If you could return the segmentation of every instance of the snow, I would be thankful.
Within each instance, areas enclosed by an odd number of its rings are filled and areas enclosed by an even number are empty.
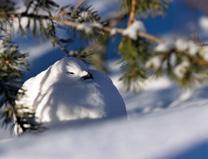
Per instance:
[[[83,31],[87,34],[93,33],[92,32],[92,28],[91,24],[86,23],[82,23],[78,25],[77,28],[79,30]]]
[[[175,44],[171,41],[173,40],[167,39],[166,38],[165,42],[160,43],[156,46],[155,51],[158,52],[167,52],[174,48],[175,46]]]
[[[200,50],[200,46],[199,46],[195,43],[192,41],[188,41],[188,54],[193,55],[191,56],[195,56],[199,51]]]
[[[205,32],[208,32],[208,17],[204,16],[202,16],[199,20],[199,25],[201,29]]]
[[[185,52],[185,51],[189,54],[193,56],[195,56],[198,52],[199,54],[200,49],[200,46],[193,41],[191,40],[187,40],[180,38],[176,40],[175,45],[175,46],[178,51]]]
[[[135,40],[138,38],[138,32],[140,31],[145,32],[146,30],[144,25],[142,21],[135,21],[135,22],[128,27],[128,28],[124,30],[123,35],[127,36],[132,39]]]
[[[147,62],[145,66],[147,68],[152,68],[156,70],[159,69],[160,65],[161,67],[161,58],[158,56],[152,58],[148,61]]]
[[[104,121],[97,121],[93,123],[82,123],[82,126],[78,124],[75,126],[72,125],[67,127],[66,124],[57,128],[58,129],[47,132],[39,136],[27,136],[4,143],[0,145],[0,149],[1,157],[8,159],[15,157],[16,158],[28,159],[39,158],[51,159],[60,158],[71,158],[82,159],[86,158],[97,159],[115,158],[124,159],[128,158],[135,159],[149,159],[154,158],[158,159],[169,158],[186,158],[186,154],[189,154],[190,158],[195,152],[190,150],[200,149],[200,146],[205,143],[207,146],[208,128],[205,124],[208,114],[208,109],[206,105],[196,106],[192,106],[175,110],[171,110],[143,117],[139,117],[139,113],[136,118],[132,118],[128,120],[119,120],[103,122]],[[197,154],[203,158],[208,157],[207,151],[201,151]]]
[[[201,51],[200,48],[199,44],[198,44],[195,42],[191,40],[181,39],[183,38],[179,38],[175,40],[173,39],[166,39],[165,42],[160,43],[155,47],[155,51],[158,52],[168,52],[173,50],[171,49],[175,49],[180,52],[184,52],[192,56],[195,56]]]
[[[187,40],[185,40],[180,38],[178,39],[177,39],[175,44],[177,49],[177,50],[182,51],[182,52],[187,50],[188,49],[188,45]]]
[[[183,62],[178,65],[174,68],[174,73],[179,79],[183,79],[187,72],[189,67],[190,67],[190,62],[185,60]]]
[[[202,49],[201,53],[200,54],[203,58],[204,60],[208,61],[208,46],[204,46]]]

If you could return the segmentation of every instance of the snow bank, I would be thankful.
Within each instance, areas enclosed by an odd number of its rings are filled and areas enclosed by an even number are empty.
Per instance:
[[[121,120],[104,122],[98,121],[92,124],[83,123],[83,126],[78,125],[69,127],[64,126],[64,129],[60,127],[55,130],[46,133],[39,136],[26,136],[22,138],[13,140],[6,143],[0,144],[0,155],[2,158],[9,159],[17,158],[26,159],[41,158],[48,159],[65,158],[82,159],[86,158],[95,159],[117,158],[121,159],[125,159],[129,158],[134,159],[141,159],[184,158],[190,157],[197,154],[197,158],[204,158],[208,157],[208,151],[203,151],[207,146],[200,149],[200,146],[208,143],[208,128],[206,125],[208,114],[208,107],[196,105],[195,107],[182,109],[146,116],[142,118],[138,117],[127,120]],[[200,151],[197,153],[191,149]]]

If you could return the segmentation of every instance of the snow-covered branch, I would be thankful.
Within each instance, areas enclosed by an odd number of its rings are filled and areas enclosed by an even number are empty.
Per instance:
[[[160,43],[164,41],[161,39],[144,31],[145,30],[144,27],[143,23],[140,21],[136,21],[127,28],[120,28],[114,27],[104,26],[101,24],[93,22],[94,23],[83,23],[75,22],[71,20],[67,19],[63,19],[60,15],[52,16],[44,15],[30,14],[23,12],[25,13],[8,13],[8,15],[7,16],[11,18],[24,18],[22,17],[29,18],[34,18],[46,20],[51,20],[58,24],[60,24],[68,26],[78,30],[82,30],[86,32],[87,33],[93,32],[95,30],[104,32],[108,33],[113,36],[117,34],[119,34],[123,36],[127,36],[133,39],[134,41],[138,37],[144,38],[154,43]]]

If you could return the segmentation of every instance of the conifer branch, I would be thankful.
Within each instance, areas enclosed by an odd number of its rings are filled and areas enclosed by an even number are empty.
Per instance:
[[[24,13],[8,13],[7,16],[11,18],[32,18],[46,20],[51,20],[59,24],[65,25],[71,27],[75,29],[79,29],[78,28],[82,23],[75,22],[68,19],[62,19],[62,17],[58,15],[56,16],[52,16],[36,14],[23,12]],[[125,29],[123,28],[110,27],[101,25],[98,24],[98,25],[94,23],[94,24],[88,26],[91,27],[93,29],[100,31],[102,31],[108,33],[113,36],[117,34],[119,34],[123,36]],[[144,38],[150,41],[151,42],[156,43],[160,43],[164,41],[155,36],[145,32],[139,31],[138,34],[141,38]]]
[[[38,14],[29,14],[25,12],[23,13],[16,13],[8,14],[8,17],[17,18],[21,17],[34,18],[46,20],[51,20],[59,24],[65,25],[71,27],[77,30],[82,23],[80,23],[68,20],[69,19],[62,19],[59,15],[55,16],[42,15]],[[98,25],[94,23],[88,26],[91,27],[92,30],[96,30],[101,31],[107,33],[108,33],[113,36],[117,34],[122,35],[122,37],[125,30],[124,28],[109,27],[109,26]],[[145,32],[139,31],[138,32],[138,36],[147,40],[151,42],[156,44],[160,43],[164,43],[164,40],[161,39],[151,34]],[[202,65],[204,66],[208,66],[208,61],[204,60],[195,59],[194,62],[196,64]]]

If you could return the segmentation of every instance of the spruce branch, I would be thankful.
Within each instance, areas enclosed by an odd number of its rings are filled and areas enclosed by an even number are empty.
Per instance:
[[[21,98],[24,94],[24,90],[21,89],[21,81],[23,74],[23,73],[27,68],[26,54],[20,52],[18,48],[18,46],[11,42],[11,40],[7,37],[2,37],[0,40],[0,120],[3,126],[7,127],[10,126],[13,131],[14,129],[17,135],[21,133],[26,131],[35,130],[39,125],[36,121],[34,112],[25,106],[21,106],[16,104],[16,99]],[[28,111],[24,111],[24,115],[22,115],[22,109],[26,110]]]
[[[79,30],[79,27],[84,23],[75,22],[71,20],[66,19],[62,19],[62,16],[59,15],[55,16],[51,16],[38,14],[28,13],[22,12],[24,13],[7,13],[7,16],[12,19],[21,18],[30,18],[46,20],[51,20],[58,24],[63,25],[74,28],[75,29]],[[125,29],[126,28],[121,28],[105,26],[102,26],[102,24],[96,23],[87,24],[89,25],[87,26],[91,28],[91,30],[95,30],[102,31],[111,35],[114,36],[117,34],[121,35],[123,36]],[[151,34],[145,32],[139,31],[138,34],[139,37],[144,38],[150,41],[151,42],[155,43],[159,43],[163,42],[163,40]]]

